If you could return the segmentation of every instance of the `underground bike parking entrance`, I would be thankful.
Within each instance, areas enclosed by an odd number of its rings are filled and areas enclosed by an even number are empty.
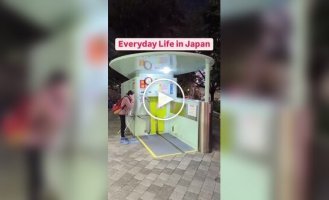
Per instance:
[[[142,53],[132,54],[116,58],[110,62],[110,67],[130,79],[121,84],[121,96],[123,96],[130,90],[135,91],[135,105],[131,112],[126,118],[127,127],[133,135],[137,137],[140,142],[149,152],[155,158],[159,158],[198,151],[205,152],[209,152],[209,141],[211,104],[209,102],[209,93],[205,92],[204,100],[186,99],[183,90],[180,85],[176,83],[177,79],[173,76],[194,72],[201,70],[205,70],[205,90],[209,92],[210,73],[210,69],[214,62],[212,58],[201,54],[182,52],[148,52]]]

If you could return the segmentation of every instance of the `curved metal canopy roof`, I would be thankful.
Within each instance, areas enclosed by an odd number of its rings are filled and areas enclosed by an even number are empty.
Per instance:
[[[134,75],[142,73],[163,74],[169,74],[176,75],[188,73],[205,69],[205,64],[207,61],[211,67],[214,63],[214,59],[210,57],[205,55],[196,53],[180,52],[148,52],[144,53],[139,53],[122,56],[112,60],[109,65],[112,68],[123,75],[131,79]]]

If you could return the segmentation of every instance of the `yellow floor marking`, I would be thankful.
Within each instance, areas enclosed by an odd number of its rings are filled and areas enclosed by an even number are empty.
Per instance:
[[[144,142],[138,135],[137,137],[139,140],[147,150],[152,156],[152,157],[157,158],[157,157],[154,153]]]

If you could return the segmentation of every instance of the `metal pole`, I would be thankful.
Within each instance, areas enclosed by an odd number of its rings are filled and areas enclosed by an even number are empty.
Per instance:
[[[204,93],[205,91],[205,96],[203,97],[205,97],[204,101],[207,102],[209,102],[209,97],[210,81],[210,64],[208,60],[206,58],[205,61],[205,89]]]

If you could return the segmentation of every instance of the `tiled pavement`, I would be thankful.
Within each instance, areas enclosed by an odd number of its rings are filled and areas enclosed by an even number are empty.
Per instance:
[[[215,151],[209,154],[205,154],[197,153],[168,157],[161,159],[153,159],[141,144],[135,144],[123,145],[119,144],[119,135],[116,133],[119,128],[119,124],[117,119],[109,114],[109,124],[108,159],[109,163],[108,172],[108,199],[111,200],[165,200],[167,199],[178,200],[182,199],[187,200],[199,199],[206,200],[219,200],[219,152]]]

